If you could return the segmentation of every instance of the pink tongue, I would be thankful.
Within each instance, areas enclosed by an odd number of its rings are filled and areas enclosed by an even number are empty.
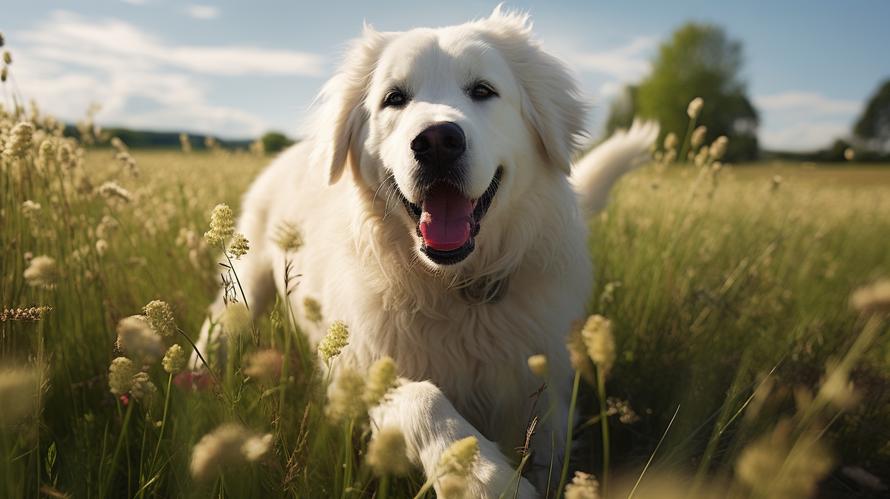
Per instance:
[[[420,224],[420,230],[426,246],[442,251],[448,251],[460,248],[466,244],[470,237],[471,229],[472,213],[476,203],[468,199],[455,188],[447,184],[437,184],[430,189],[423,203]]]

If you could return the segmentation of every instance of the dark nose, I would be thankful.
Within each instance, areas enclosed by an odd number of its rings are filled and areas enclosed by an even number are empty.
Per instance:
[[[415,157],[421,164],[447,165],[457,160],[466,150],[466,141],[464,133],[460,126],[452,122],[439,122],[425,129],[412,140],[411,147]]]

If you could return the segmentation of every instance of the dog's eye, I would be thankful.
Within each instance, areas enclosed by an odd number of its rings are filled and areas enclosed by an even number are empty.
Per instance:
[[[475,83],[469,90],[469,95],[473,100],[480,101],[489,99],[498,96],[497,92],[494,89],[489,83],[482,81]]]
[[[407,103],[408,99],[407,95],[402,91],[398,89],[395,89],[388,92],[385,96],[381,107],[402,107]]]

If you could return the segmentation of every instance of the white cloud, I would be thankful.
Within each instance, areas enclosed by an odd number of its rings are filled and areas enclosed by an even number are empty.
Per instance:
[[[256,115],[209,101],[209,86],[224,81],[222,77],[236,75],[270,75],[319,76],[323,71],[323,59],[315,54],[283,50],[271,50],[245,46],[195,46],[171,44],[128,23],[115,19],[91,20],[66,12],[54,12],[45,24],[16,36],[22,43],[16,63],[16,76],[25,94],[40,103],[43,108],[65,120],[79,119],[92,101],[103,105],[97,117],[102,123],[138,127],[179,129],[236,136],[254,135],[266,128],[265,122]]]
[[[650,52],[656,46],[656,38],[646,36],[639,36],[624,45],[607,50],[589,52],[567,51],[562,55],[572,67],[579,71],[601,73],[610,77],[622,83],[626,83],[639,80],[649,72],[651,65],[649,59]]]
[[[809,113],[849,115],[858,112],[862,106],[861,102],[853,100],[833,99],[814,92],[791,91],[770,95],[754,97],[755,104],[762,110],[771,111],[805,111]]]
[[[147,0],[120,0],[124,3],[131,4],[129,5],[139,6],[147,4]]]
[[[837,121],[829,121],[811,122],[803,121],[784,126],[762,126],[759,133],[759,139],[761,147],[772,150],[799,151],[810,151],[825,148],[831,144],[834,139],[848,135],[850,128],[849,123]]]
[[[828,147],[834,139],[849,135],[851,124],[862,107],[862,103],[856,100],[836,99],[815,92],[794,90],[774,94],[757,96],[753,98],[755,105],[761,113],[761,126],[759,132],[759,137],[762,147],[769,149],[800,151],[813,150]]]
[[[218,8],[210,5],[190,4],[185,7],[186,14],[195,19],[206,20],[210,20],[219,17],[220,13]]]

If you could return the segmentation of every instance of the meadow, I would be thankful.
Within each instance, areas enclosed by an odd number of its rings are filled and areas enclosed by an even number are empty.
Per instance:
[[[294,325],[296,311],[281,301],[243,334],[228,364],[213,367],[213,379],[187,379],[172,344],[188,355],[209,304],[229,274],[218,248],[204,240],[213,207],[226,202],[237,214],[240,195],[270,158],[262,154],[222,150],[129,150],[122,142],[93,137],[95,129],[86,125],[84,141],[62,137],[60,124],[36,111],[6,112],[0,116],[3,150],[0,183],[0,404],[0,496],[9,497],[414,497],[424,486],[421,474],[386,461],[371,442],[366,413],[333,411],[326,389],[330,375]],[[662,161],[629,175],[619,184],[606,210],[591,221],[590,247],[598,278],[589,311],[609,319],[615,339],[614,364],[608,374],[582,354],[578,357],[580,422],[574,435],[581,444],[572,462],[595,476],[609,497],[882,497],[890,483],[890,346],[886,316],[890,266],[890,166],[765,164],[696,166]],[[124,361],[114,359],[132,355],[126,317],[161,310],[161,320],[149,328],[154,354]],[[566,497],[592,497],[574,489]],[[134,369],[108,371],[113,363]]]

